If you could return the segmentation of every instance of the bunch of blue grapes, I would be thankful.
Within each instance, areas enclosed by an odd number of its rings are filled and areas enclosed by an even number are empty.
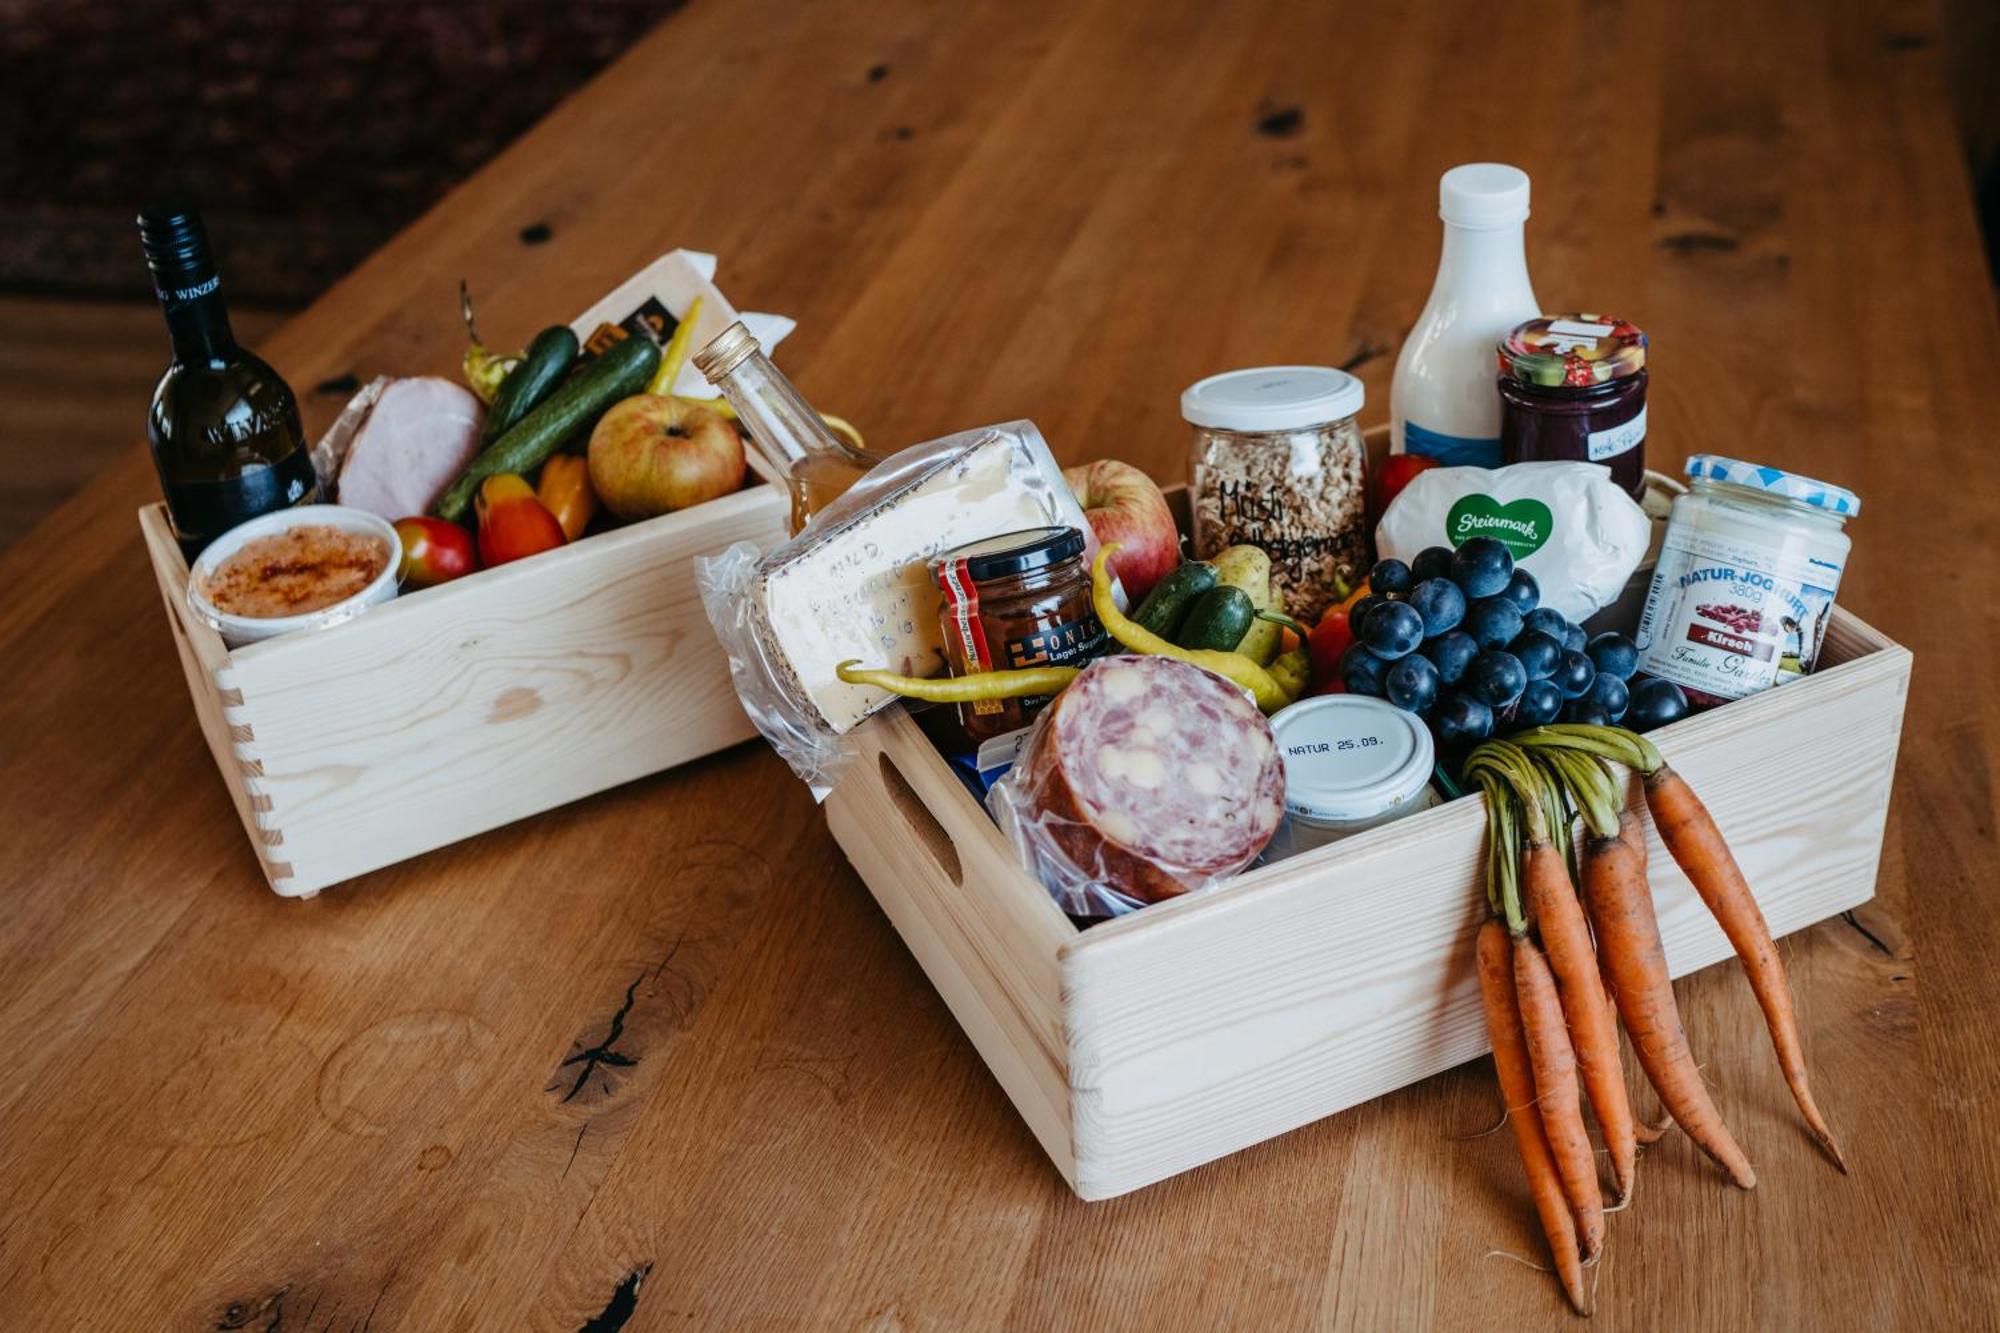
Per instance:
[[[1509,548],[1493,538],[1475,537],[1455,549],[1428,547],[1410,563],[1385,558],[1370,571],[1369,590],[1349,611],[1356,639],[1339,663],[1346,691],[1379,697],[1426,719],[1441,748],[1456,752],[1493,736],[1554,722],[1617,724],[1645,732],[1687,714],[1689,701],[1674,683],[1652,678],[1634,681],[1639,652],[1630,637],[1609,631],[1590,637],[1553,607],[1540,606],[1538,583],[1528,571],[1516,568]]]

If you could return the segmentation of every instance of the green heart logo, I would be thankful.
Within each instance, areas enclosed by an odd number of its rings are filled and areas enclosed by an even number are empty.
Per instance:
[[[1553,517],[1550,508],[1539,499],[1525,498],[1503,505],[1487,494],[1471,493],[1460,498],[1447,510],[1446,535],[1454,548],[1475,537],[1486,536],[1502,541],[1517,560],[1530,555],[1547,543],[1552,533]]]

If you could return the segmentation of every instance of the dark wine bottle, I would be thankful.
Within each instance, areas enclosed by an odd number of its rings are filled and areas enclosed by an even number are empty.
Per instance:
[[[232,335],[205,229],[198,213],[183,206],[161,206],[144,210],[137,217],[142,244],[171,338],[173,359],[154,391],[148,422],[149,442],[175,534],[190,561],[212,540],[241,522],[274,510],[317,501],[318,487],[294,394],[284,380],[263,360],[239,346]]]

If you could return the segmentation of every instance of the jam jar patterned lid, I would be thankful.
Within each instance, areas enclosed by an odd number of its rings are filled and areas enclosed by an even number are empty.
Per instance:
[[[1497,344],[1500,374],[1526,384],[1550,387],[1587,388],[1637,374],[1646,364],[1647,336],[1630,322],[1590,312],[1539,317],[1519,324]]]

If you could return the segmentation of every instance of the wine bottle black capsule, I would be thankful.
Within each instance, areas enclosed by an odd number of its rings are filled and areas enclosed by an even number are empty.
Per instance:
[[[145,209],[137,217],[142,244],[169,332],[173,358],[154,391],[148,421],[149,443],[175,535],[190,561],[215,537],[244,521],[271,511],[318,500],[318,488],[295,397],[289,386],[267,363],[235,343],[206,232],[198,212],[171,204]]]

